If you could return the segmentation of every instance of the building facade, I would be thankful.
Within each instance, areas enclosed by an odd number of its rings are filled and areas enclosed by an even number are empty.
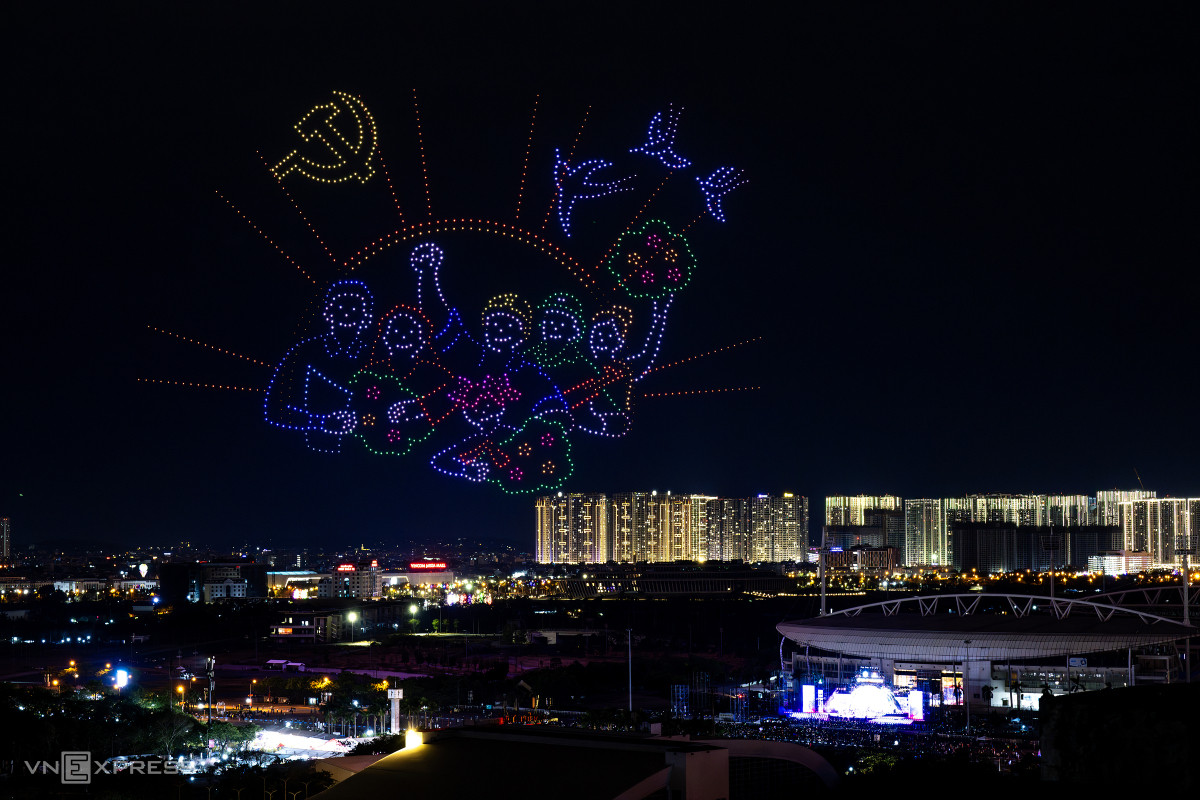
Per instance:
[[[866,524],[866,512],[874,509],[903,510],[903,499],[891,495],[875,496],[857,495],[859,496],[826,496],[825,501],[825,525],[850,525],[861,526]]]
[[[678,561],[735,560],[774,562],[803,559],[807,546],[808,498],[788,493],[780,496],[760,495],[753,498],[719,498],[708,495],[650,491],[603,494],[561,494],[537,498],[535,507],[537,521],[536,550],[539,563],[598,563],[607,561],[658,563]]]
[[[1195,551],[1200,532],[1200,498],[1151,498],[1125,501],[1117,504],[1124,550],[1149,552],[1153,565],[1163,567],[1177,567],[1182,565],[1182,556],[1178,551],[1187,549]],[[1195,562],[1194,555],[1188,560]]]
[[[555,495],[539,497],[537,501],[537,558],[544,563],[594,563],[612,559],[613,544],[609,534],[610,515],[607,496],[601,494],[561,493]]]
[[[900,557],[904,564],[939,566],[948,563],[947,528],[946,508],[942,499],[923,498],[904,500],[905,526],[905,545]]]
[[[371,599],[380,598],[383,593],[383,583],[382,572],[376,559],[366,562],[339,564],[330,575],[319,580],[317,590],[317,598],[348,598]]]

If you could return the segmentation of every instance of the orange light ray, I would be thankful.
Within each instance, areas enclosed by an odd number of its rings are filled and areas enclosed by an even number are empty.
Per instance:
[[[764,338],[760,336],[728,345],[712,350],[694,355],[652,368],[647,374],[655,372],[694,361],[703,358],[762,340]]]
[[[260,365],[268,367],[272,367],[275,365],[247,356],[191,338],[175,332],[149,325],[146,325],[148,329],[185,341],[247,361]]]
[[[687,396],[736,392],[761,390],[761,386],[751,386],[749,387],[736,387],[698,390],[691,390],[668,392],[644,393],[640,396],[646,398],[657,397],[664,397]]]
[[[527,143],[517,200],[514,221],[519,221],[521,206],[525,188],[528,170],[529,161],[533,140],[536,121],[537,108],[540,95],[535,95],[533,110],[531,116],[530,128]]]
[[[297,262],[290,256],[255,223],[233,203],[222,195],[219,190],[214,192],[236,213],[268,243],[286,260],[293,266],[308,280],[315,285],[319,285],[317,281]]]
[[[216,384],[212,384],[178,381],[159,379],[137,378],[136,382],[145,383],[180,386],[221,390],[229,390],[251,392],[262,392],[266,389],[255,387],[245,387]]]

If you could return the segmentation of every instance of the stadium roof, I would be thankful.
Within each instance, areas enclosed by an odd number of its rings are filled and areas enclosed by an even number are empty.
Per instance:
[[[989,595],[988,600],[1008,603],[997,613],[978,613],[978,596],[953,595],[936,598],[911,598],[856,607],[822,617],[778,624],[779,632],[792,641],[825,651],[852,656],[932,663],[960,663],[966,661],[1009,661],[1081,655],[1172,642],[1200,633],[1195,627],[1154,615],[1094,603],[1018,595]],[[1042,603],[1042,614],[1035,609],[1035,603]],[[916,608],[904,614],[903,605]]]

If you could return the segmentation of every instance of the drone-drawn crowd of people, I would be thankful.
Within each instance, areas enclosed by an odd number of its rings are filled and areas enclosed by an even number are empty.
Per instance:
[[[412,249],[409,262],[418,282],[414,303],[397,305],[376,318],[372,291],[362,280],[340,280],[328,288],[323,305],[324,333],[295,344],[279,363],[266,394],[265,416],[273,425],[301,432],[312,450],[335,453],[353,438],[375,454],[403,456],[432,439],[430,465],[444,474],[476,482],[491,482],[510,492],[540,492],[560,487],[571,473],[571,437],[576,434],[621,437],[629,430],[633,386],[648,374],[660,345],[673,292],[647,299],[647,332],[641,343],[629,343],[634,313],[624,306],[610,306],[587,318],[577,297],[557,292],[532,303],[516,294],[500,294],[487,301],[476,324],[445,300],[438,277],[444,254],[436,244],[425,241]]]

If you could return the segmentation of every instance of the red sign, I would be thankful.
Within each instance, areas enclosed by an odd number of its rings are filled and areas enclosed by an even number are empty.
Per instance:
[[[337,567],[337,571],[342,572],[349,572],[356,571],[354,564],[342,564]]]
[[[416,571],[419,570],[447,570],[447,563],[443,561],[424,561],[422,562],[410,562],[409,566],[410,570]]]

